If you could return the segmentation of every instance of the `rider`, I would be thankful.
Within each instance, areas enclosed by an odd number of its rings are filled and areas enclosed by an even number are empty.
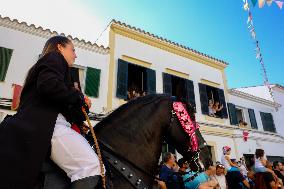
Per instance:
[[[6,119],[0,124],[0,165],[1,169],[0,174],[1,183],[0,184],[1,188],[16,189],[16,188],[27,189],[33,188],[43,162],[47,155],[62,169],[65,171],[72,181],[71,189],[94,189],[101,177],[101,172],[98,157],[85,139],[79,134],[71,129],[71,123],[75,123],[79,125],[86,119],[82,111],[82,105],[88,113],[88,108],[84,102],[84,95],[73,87],[70,78],[69,67],[73,65],[76,56],[73,44],[69,39],[63,36],[54,36],[49,39],[45,45],[41,56],[35,65],[29,70],[21,96],[20,103],[17,113],[13,116]]]

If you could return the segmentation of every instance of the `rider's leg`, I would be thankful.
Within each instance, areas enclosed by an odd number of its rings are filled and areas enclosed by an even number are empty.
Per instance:
[[[98,176],[94,176],[88,177],[74,181],[71,186],[71,189],[94,189],[94,185],[95,186],[98,184],[101,177],[97,175]]]
[[[59,114],[56,123],[54,131],[51,142],[51,158],[59,167],[65,171],[72,182],[89,177],[95,176],[101,174],[100,166],[97,154],[93,150],[84,137],[83,137],[72,129],[71,129],[70,125],[61,114]]]

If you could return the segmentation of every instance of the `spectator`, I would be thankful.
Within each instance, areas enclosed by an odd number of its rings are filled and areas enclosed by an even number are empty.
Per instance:
[[[222,164],[218,164],[217,166],[216,164],[216,174],[212,176],[213,177],[211,178],[216,180],[218,184],[217,189],[227,189],[226,177],[225,176],[225,168]]]
[[[239,127],[243,128],[247,128],[247,123],[241,120],[239,120]]]
[[[264,151],[263,149],[256,149],[255,156],[255,167],[254,165],[255,171],[256,173],[263,172],[270,172],[275,178],[276,176],[273,170],[267,168],[264,166],[267,166],[267,161],[264,157],[265,152]]]
[[[158,185],[154,185],[158,187],[158,189],[167,189],[165,182],[162,181],[158,179],[155,179],[154,181],[155,182],[153,183]],[[155,174],[157,178],[159,178],[159,175],[161,168],[163,165],[164,164],[162,160],[158,166],[157,171]]]
[[[268,172],[261,173],[263,174],[263,178],[264,184],[266,188],[267,189],[276,189],[281,188],[281,186],[279,182],[277,177],[273,176],[273,174],[272,173],[267,171]],[[268,169],[272,170],[272,166],[270,162],[267,161],[266,166]],[[257,186],[256,184],[256,188],[260,188],[261,189],[262,186],[261,185]]]
[[[239,171],[238,167],[237,169],[237,164],[232,162],[231,157],[230,159],[231,148],[228,146],[224,146],[222,150],[223,150],[223,156],[221,158],[221,163],[224,165],[227,172],[235,171]]]
[[[188,170],[187,174],[184,175],[183,178],[185,189],[208,189],[216,187],[219,184],[214,180],[210,179],[211,176],[215,175],[215,171],[216,171],[215,167],[211,166],[210,166],[208,167],[207,167],[206,171],[201,173],[196,173]]]
[[[168,152],[164,154],[163,161],[164,164],[162,165],[159,176],[161,180],[162,179],[165,182],[167,189],[182,189],[183,187],[183,183],[182,183],[178,173],[173,170],[173,168],[175,165],[176,160],[173,154],[169,152]]]
[[[267,189],[277,189],[281,188],[281,186],[278,180],[277,181],[270,172],[265,172],[261,174],[263,174],[264,183],[266,188]],[[257,188],[262,189],[261,188],[261,185],[260,187]],[[257,185],[255,186],[257,187]]]
[[[181,176],[185,175],[187,171],[189,168],[189,166],[187,160],[186,160],[183,158],[182,158],[178,160],[179,172]]]
[[[279,162],[281,166],[280,167],[280,171],[283,176],[284,174],[284,162]]]
[[[208,103],[209,116],[211,116],[215,117],[215,113],[216,113],[215,109],[213,108],[214,104],[214,102],[211,98]]]
[[[215,111],[215,116],[216,114],[216,113],[220,112],[223,108],[223,104],[219,105],[221,104],[217,101],[216,101],[213,106],[213,108]]]
[[[245,187],[250,188],[249,182],[247,181],[241,173],[240,171],[229,171],[226,176],[226,178],[228,189],[243,189]]]
[[[221,164],[221,162],[220,161],[216,161],[216,165]]]
[[[247,179],[248,178],[247,175],[248,171],[245,164],[244,160],[241,158],[239,162],[238,160],[238,167],[242,175]]]
[[[281,182],[284,182],[284,177],[280,171],[281,171],[280,166],[281,168],[281,163],[277,162],[279,161],[274,161],[273,164],[273,168],[274,172],[279,179],[281,179]]]

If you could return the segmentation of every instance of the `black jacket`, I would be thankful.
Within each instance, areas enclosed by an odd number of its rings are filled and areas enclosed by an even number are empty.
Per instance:
[[[41,58],[30,70],[21,94],[20,103],[17,113],[13,116],[6,119],[0,124],[0,189],[31,189],[40,170],[43,162],[49,151],[51,139],[58,114],[61,113],[65,116],[70,118],[74,117],[78,120],[83,121],[84,119],[80,110],[83,103],[82,94],[73,88],[71,83],[68,65],[65,59],[60,53],[52,52]],[[72,113],[68,110],[74,110]]]

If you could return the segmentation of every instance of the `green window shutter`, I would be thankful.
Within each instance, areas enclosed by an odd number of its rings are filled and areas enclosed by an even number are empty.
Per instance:
[[[256,129],[258,128],[257,123],[255,116],[254,110],[252,109],[248,109],[249,116],[251,124],[251,128]]]
[[[276,130],[272,114],[270,113],[268,113],[260,112],[260,114],[263,126],[264,131],[275,132],[276,132]]]
[[[117,77],[117,86],[116,97],[118,97],[120,99],[124,99],[126,100],[128,96],[127,97],[128,83],[128,62],[125,61],[121,59],[118,59]]]
[[[150,94],[156,94],[156,74],[155,70],[150,69],[146,69],[146,74],[147,82],[146,80],[147,84],[146,86],[147,88],[147,93]]]
[[[222,118],[228,118],[228,114],[226,104],[225,98],[224,91],[223,89],[218,89],[219,100],[220,104],[224,105],[223,106],[223,109],[221,110],[222,114]]]
[[[99,95],[100,78],[101,70],[99,69],[92,68],[88,67],[87,70],[85,84],[85,94],[92,97],[98,97]]]
[[[238,125],[237,115],[236,113],[236,109],[235,105],[231,103],[227,103],[229,112],[230,121],[231,125]]]
[[[4,81],[5,79],[8,68],[12,54],[13,50],[11,49],[6,48],[2,47],[0,47],[0,81]]]
[[[189,80],[185,80],[186,97],[186,101],[192,105],[194,107],[196,107],[195,99],[194,86],[193,81]]]
[[[208,115],[209,113],[208,103],[208,99],[206,85],[201,83],[199,83],[199,90],[200,96],[201,108],[202,114]]]
[[[171,75],[166,73],[163,73],[163,93],[170,95],[172,95],[172,82]]]

